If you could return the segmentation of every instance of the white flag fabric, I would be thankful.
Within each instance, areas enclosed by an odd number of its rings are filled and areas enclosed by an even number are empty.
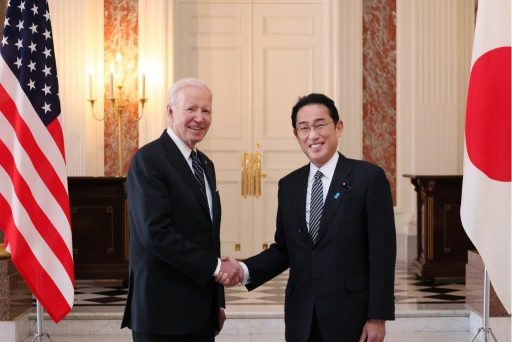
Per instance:
[[[464,164],[464,171],[461,206],[461,220],[465,230],[481,256],[489,274],[493,287],[507,311],[511,313],[511,13],[510,0],[479,0],[471,66],[466,113]]]

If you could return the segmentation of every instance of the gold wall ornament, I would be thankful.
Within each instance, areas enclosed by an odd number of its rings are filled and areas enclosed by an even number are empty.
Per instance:
[[[245,198],[252,196],[259,198],[261,195],[261,179],[262,175],[261,166],[261,154],[258,149],[259,149],[259,144],[256,144],[256,152],[249,153],[244,151],[242,161],[242,181],[241,183],[242,197]]]
[[[114,117],[118,124],[118,169],[117,176],[125,176],[123,165],[123,123],[130,118],[130,112],[129,108],[134,99],[130,98],[133,97],[130,86],[130,79],[126,75],[133,72],[133,69],[129,63],[122,63],[123,56],[118,52],[110,65],[110,71],[108,75],[108,81],[106,85],[109,96],[107,100],[110,102],[110,111],[106,111]],[[141,120],[144,114],[144,108],[149,99],[146,96],[146,74],[142,72],[139,76],[139,90],[138,101],[140,108],[140,112],[137,108],[137,117],[132,119],[137,122]],[[96,115],[94,106],[96,102],[92,67],[90,66],[88,76],[89,97],[87,100],[90,104],[92,116],[97,121],[105,121],[105,112],[102,117]]]
[[[10,257],[10,253],[5,250],[5,248],[4,243],[0,243],[0,259],[9,259]]]

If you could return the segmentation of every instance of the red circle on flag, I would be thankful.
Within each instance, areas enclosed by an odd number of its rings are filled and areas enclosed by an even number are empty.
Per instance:
[[[465,134],[467,152],[471,161],[476,167],[490,178],[499,181],[511,182],[511,47],[502,47],[487,52],[475,61],[471,72],[468,92]]]

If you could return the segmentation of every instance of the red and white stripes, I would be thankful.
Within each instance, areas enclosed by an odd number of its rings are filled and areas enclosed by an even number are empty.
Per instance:
[[[68,191],[62,131],[58,118],[46,127],[34,110],[31,103],[3,59],[0,58],[0,226],[4,233],[8,249],[12,254],[13,262],[45,309],[56,323],[62,319],[73,306],[74,292],[74,274]]]

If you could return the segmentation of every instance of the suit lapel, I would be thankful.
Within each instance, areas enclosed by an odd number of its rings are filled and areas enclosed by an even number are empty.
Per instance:
[[[297,219],[296,223],[298,227],[300,232],[300,236],[303,242],[312,247],[313,246],[313,242],[310,236],[307,228],[307,224],[305,215],[306,205],[307,188],[308,184],[309,168],[309,164],[308,164],[302,168],[297,176],[297,186],[295,187],[295,191],[292,196],[293,204],[293,209],[296,214]]]
[[[213,165],[208,161],[206,157],[202,152],[198,151],[203,167],[208,184],[211,192],[212,204],[212,221],[215,222],[216,215],[218,215],[218,204],[219,206],[218,200],[216,194],[217,188],[216,190],[216,185]]]
[[[327,231],[329,224],[334,214],[341,203],[345,200],[346,192],[351,190],[351,177],[352,169],[344,156],[339,152],[340,156],[337,163],[324,205],[318,236],[317,243],[320,241]]]
[[[160,138],[164,147],[168,154],[172,164],[176,169],[183,180],[194,194],[201,206],[209,218],[210,216],[208,205],[204,197],[189,165],[186,159],[167,133],[168,132],[164,131]]]

